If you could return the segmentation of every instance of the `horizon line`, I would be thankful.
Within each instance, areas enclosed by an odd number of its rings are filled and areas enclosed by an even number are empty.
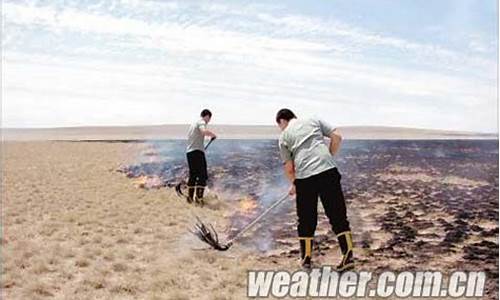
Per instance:
[[[65,126],[43,127],[6,127],[0,126],[0,130],[54,130],[73,129],[96,128],[107,128],[144,127],[174,126],[189,126],[190,123],[164,123],[160,124],[134,125],[83,125]],[[338,126],[338,128],[349,128],[358,127],[376,128],[399,129],[421,130],[434,131],[445,131],[452,132],[467,133],[495,135],[499,135],[498,129],[496,132],[476,131],[464,130],[442,129],[419,127],[393,126],[379,125],[346,125],[342,126]],[[275,127],[275,124],[219,124],[215,123],[210,125],[215,126],[234,126],[255,127]]]

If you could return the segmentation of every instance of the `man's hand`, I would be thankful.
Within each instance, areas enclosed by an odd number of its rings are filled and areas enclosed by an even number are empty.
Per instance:
[[[296,188],[294,184],[293,183],[289,190],[288,194],[291,196],[295,196],[296,194]]]

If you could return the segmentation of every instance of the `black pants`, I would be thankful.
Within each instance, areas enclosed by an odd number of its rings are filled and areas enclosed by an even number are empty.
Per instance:
[[[299,237],[313,237],[316,229],[317,222],[318,195],[321,201],[332,228],[335,234],[350,230],[349,223],[347,219],[345,201],[340,182],[341,176],[337,169],[335,168],[304,179],[295,179],[296,193],[296,203],[298,219],[298,233]]]
[[[187,157],[189,169],[189,175],[188,186],[194,187],[195,186],[205,186],[208,178],[207,171],[207,165],[205,155],[203,151],[195,150],[187,153]]]

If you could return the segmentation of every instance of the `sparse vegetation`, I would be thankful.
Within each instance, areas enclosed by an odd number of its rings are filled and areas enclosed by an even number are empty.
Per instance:
[[[192,207],[180,201],[168,190],[145,191],[138,189],[126,178],[114,171],[120,164],[137,159],[137,154],[141,149],[141,144],[48,142],[5,143],[3,162],[2,191],[2,220],[5,234],[2,238],[3,273],[1,280],[2,298],[7,299],[186,299],[205,297],[219,286],[219,281],[211,279],[207,274],[233,269],[245,276],[248,265],[221,258],[214,254],[191,250],[200,246],[186,231]],[[221,210],[193,208],[199,213],[205,213],[210,218],[224,219]],[[244,289],[240,288],[239,295],[244,295]],[[219,299],[231,299],[228,295]]]

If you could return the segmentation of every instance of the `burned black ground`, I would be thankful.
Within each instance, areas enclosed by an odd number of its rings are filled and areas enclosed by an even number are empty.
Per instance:
[[[496,291],[498,284],[498,141],[470,140],[414,141],[358,141],[345,142],[336,160],[343,176],[342,182],[356,244],[359,249],[357,256],[364,269],[381,270],[414,270],[423,268],[446,271],[459,270],[485,270],[490,279],[489,292]],[[288,185],[281,170],[282,166],[278,156],[277,142],[273,140],[224,140],[215,142],[207,152],[211,190],[233,207],[230,227],[225,234],[230,236],[245,225],[252,217],[287,191]],[[266,253],[270,252],[292,257],[296,255],[294,202],[290,201],[268,218],[261,227],[243,241],[248,246]],[[151,151],[144,155],[156,158],[124,169],[130,177],[157,175],[165,186],[170,186],[187,176],[183,141],[151,142]],[[316,242],[318,254],[337,247],[335,236],[329,230],[328,220],[323,216],[319,220]]]

